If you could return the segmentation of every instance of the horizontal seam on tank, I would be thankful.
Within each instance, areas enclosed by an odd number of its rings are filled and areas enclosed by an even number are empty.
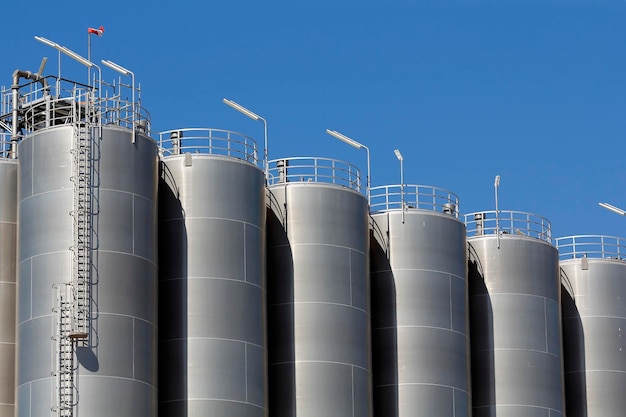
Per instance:
[[[105,191],[114,193],[125,194],[135,196],[142,199],[150,202],[157,203],[158,197],[155,199],[149,198],[144,196],[140,194],[135,193],[123,190],[116,189],[112,189],[99,187],[99,191]],[[154,218],[158,218],[158,216]]]
[[[256,287],[264,291],[267,291],[264,288],[257,284],[247,281],[240,280],[232,278],[219,277],[201,276],[189,276],[185,277],[168,278],[159,280],[161,282],[171,281],[186,280],[194,279],[201,280],[199,279],[214,280],[222,280],[238,282]]]
[[[288,305],[305,304],[315,304],[334,305],[351,308],[357,310],[361,311],[369,316],[371,314],[370,313],[363,309],[350,305],[345,304],[328,302],[312,301],[297,301],[299,302],[277,303],[269,305],[269,307]]]
[[[17,222],[15,221],[4,221],[0,220],[0,224],[12,224],[17,225]]]
[[[97,315],[100,316],[106,315],[113,316],[117,316],[131,318],[144,322],[151,325],[156,328],[158,328],[156,325],[149,321],[140,317],[124,314],[109,312],[98,312]],[[17,326],[20,326],[29,321],[47,317],[57,317],[57,313],[51,312],[50,314],[35,316],[21,322],[17,323]],[[91,318],[91,320],[97,322],[99,318]]]
[[[444,275],[458,278],[465,281],[465,276],[462,276],[445,271],[435,270],[430,269],[412,268],[391,268],[389,269],[373,271],[371,273],[372,275],[380,273],[400,271],[410,271],[431,272],[435,272]]]
[[[448,328],[436,326],[414,325],[404,325],[400,326],[396,326],[376,327],[372,327],[372,331],[381,330],[399,329],[406,328],[419,328],[438,329],[446,331],[464,336],[467,336],[467,333],[465,333],[452,329],[453,328]]]
[[[161,342],[175,341],[196,340],[216,340],[234,342],[254,346],[264,351],[267,349],[262,346],[255,343],[250,342],[236,339],[225,338],[215,337],[187,337],[185,338],[165,338],[161,339]]]
[[[111,250],[95,249],[94,252],[103,253],[107,253],[120,254],[135,257],[146,261],[151,265],[158,267],[157,263],[154,262],[149,259],[142,256],[131,253],[118,251]]]
[[[0,342],[0,345],[14,345],[17,343],[15,342]]]
[[[626,374],[626,370],[623,371],[619,370],[612,370],[592,369],[587,369],[583,371],[568,371],[563,373],[568,374],[576,374],[581,373],[583,374],[592,372],[599,373],[609,373]]]
[[[28,201],[28,200],[38,196],[55,193],[62,192],[73,192],[73,189],[70,182],[67,187],[69,188],[51,190],[49,191],[40,192],[35,194],[34,193],[30,195],[27,197],[22,198],[18,203],[18,208],[24,201]]]
[[[346,246],[333,244],[319,243],[296,243],[289,245],[284,245],[287,246],[295,247],[302,246],[315,246],[334,247],[341,248],[356,252],[365,255],[363,256],[367,256],[366,252],[359,250],[358,249]]]
[[[64,250],[47,252],[43,253],[39,253],[31,256],[20,261],[19,261],[18,265],[20,265],[34,258],[36,258],[53,254],[72,254],[68,246],[68,249]]]
[[[444,384],[432,383],[425,383],[413,382],[415,383],[410,382],[404,383],[399,382],[396,384],[390,384],[374,385],[373,389],[381,387],[390,387],[411,385],[430,386],[436,386],[450,388],[453,390],[459,391],[461,392],[469,395],[469,391],[453,386],[448,385]]]
[[[251,226],[263,232],[264,228],[255,224],[246,221],[228,218],[219,217],[205,216],[189,216],[185,217],[160,220],[159,223],[176,222],[183,220],[207,219],[216,220],[220,220],[229,221],[235,223],[240,223]]]
[[[561,358],[561,355],[558,355],[550,352],[537,350],[533,349],[513,348],[493,348],[495,349],[490,349],[470,350],[473,352],[479,352],[500,351],[514,351],[531,352],[535,352],[544,354],[555,357],[556,358]]]
[[[0,284],[9,284],[16,285],[18,284],[14,281],[4,281],[0,280]]]
[[[486,294],[470,295],[470,298],[487,297],[492,297],[505,295],[508,296],[531,297],[535,298],[539,298],[543,300],[552,301],[556,303],[558,301],[555,299],[551,298],[534,294],[516,293],[488,293]]]
[[[622,316],[601,315],[600,315],[581,315],[578,317],[571,317],[563,318],[563,320],[568,320],[575,319],[580,320],[578,319],[595,318],[610,318],[626,320],[626,317]]]
[[[122,380],[138,382],[143,385],[145,385],[154,389],[154,390],[158,390],[157,389],[156,385],[143,381],[143,380],[125,377],[117,376],[106,375],[90,374],[81,374],[79,378],[83,379],[84,378],[101,378],[118,379]]]
[[[341,365],[349,367],[354,367],[362,370],[371,375],[371,370],[355,364],[346,363],[334,361],[312,360],[295,360],[293,361],[277,362],[269,364],[269,366],[280,365],[290,364],[305,363],[323,363]]]
[[[219,398],[204,398],[186,397],[188,398],[173,400],[162,400],[158,402],[162,404],[167,403],[185,402],[190,401],[219,401],[236,403],[248,405],[264,410],[265,410],[265,407],[249,402],[234,400]]]
[[[558,412],[556,413],[562,414],[562,412],[556,409],[549,407],[539,406],[527,404],[503,404],[500,403],[496,404],[481,406],[473,406],[473,408],[490,408],[503,406],[506,407],[523,407],[539,409],[543,409]]]

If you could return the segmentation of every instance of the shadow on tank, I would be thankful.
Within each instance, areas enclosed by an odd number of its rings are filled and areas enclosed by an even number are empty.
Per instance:
[[[395,417],[399,416],[398,377],[398,353],[396,291],[395,279],[390,264],[388,246],[388,237],[377,227],[375,222],[370,221],[370,255],[371,289],[372,344],[372,360],[374,393],[373,398],[374,415],[381,416]]]
[[[560,268],[561,294],[561,305],[563,329],[563,342],[565,401],[567,417],[587,417],[587,392],[585,350],[585,338],[582,320],[575,302],[575,294],[570,280],[564,270]]]
[[[470,315],[471,372],[472,390],[472,407],[474,411],[474,415],[490,415],[492,406],[497,403],[495,389],[496,384],[495,377],[493,318],[493,310],[488,290],[485,284],[483,268],[478,255],[472,245],[468,241],[468,276]],[[476,410],[481,408],[488,411],[483,414]]]
[[[287,219],[286,208],[282,207],[275,199],[272,193],[268,190],[267,195],[267,278],[267,306],[268,316],[267,323],[268,345],[268,375],[269,407],[272,417],[290,417],[294,416],[296,405],[295,345],[294,312],[294,276],[293,257],[289,240],[287,234]]]
[[[165,164],[160,163],[161,173],[159,181],[159,222],[158,248],[159,270],[159,358],[158,365],[159,395],[159,414],[168,415],[187,415],[188,409],[187,401],[182,399],[188,398],[188,357],[188,321],[187,317],[188,289],[187,275],[188,244],[184,210],[179,199],[178,187],[175,183]]]

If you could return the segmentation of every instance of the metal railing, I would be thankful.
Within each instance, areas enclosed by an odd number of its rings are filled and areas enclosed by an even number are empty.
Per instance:
[[[405,211],[413,209],[435,211],[446,213],[458,218],[459,216],[459,199],[457,195],[445,189],[430,186],[420,185],[390,185],[374,187],[370,189],[370,208],[372,213],[394,210],[400,210],[404,207]]]
[[[464,215],[468,238],[492,234],[499,234],[499,236],[510,235],[516,235],[529,237],[539,239],[551,243],[552,239],[551,232],[551,223],[546,219],[536,214],[516,211],[511,211],[499,210],[498,212],[494,211],[489,211],[470,213]]]
[[[102,85],[90,86],[54,76],[47,76],[45,88],[41,82],[29,82],[20,86],[19,91],[18,103],[20,114],[23,119],[24,133],[28,134],[44,128],[63,125],[70,125],[88,118],[95,120],[101,125],[114,125],[133,129],[133,124],[139,132],[150,135],[150,114],[139,105],[140,99],[133,105],[132,101],[121,98],[121,86],[102,83]],[[12,88],[3,88],[1,93],[2,97],[0,101],[0,117],[5,121],[11,122],[11,115],[13,108]]]
[[[274,160],[269,161],[268,178],[268,185],[273,185],[281,183],[298,182],[328,183],[342,186],[362,192],[362,185],[360,171],[356,166],[343,161],[326,158],[304,157],[294,157]]]
[[[11,139],[11,134],[7,132],[0,132],[0,158],[12,158],[11,147],[12,146]]]
[[[583,257],[600,259],[611,259],[626,260],[626,240],[622,238],[612,236],[594,235],[578,235],[559,238],[555,239],[555,244],[559,252],[559,259],[562,260],[574,259]]]
[[[202,154],[219,155],[231,157],[247,161],[257,166],[260,166],[257,144],[253,139],[240,133],[225,130],[208,128],[188,128],[184,129],[178,129],[161,132],[159,135],[159,147],[161,155],[166,157],[188,153],[195,154]]]

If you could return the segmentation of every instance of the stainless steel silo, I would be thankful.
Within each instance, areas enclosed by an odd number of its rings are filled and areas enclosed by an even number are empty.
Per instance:
[[[203,416],[228,417],[267,417],[266,291],[265,284],[265,186],[264,173],[259,167],[256,144],[249,138],[237,133],[214,129],[182,129],[162,133],[160,141],[162,156],[159,204],[160,301],[159,372],[160,377],[159,412],[160,417]]]
[[[16,298],[16,244],[17,222],[17,160],[8,158],[8,153],[3,152],[0,156],[0,214],[0,417],[13,417],[15,406],[15,320]],[[9,141],[1,140],[0,145],[4,152],[10,148]],[[0,139],[5,138],[1,134]]]
[[[465,216],[468,239],[468,272],[470,291],[470,320],[471,332],[473,417],[483,417],[496,415],[538,417],[565,416],[563,379],[560,302],[560,288],[557,250],[551,243],[550,223],[542,217],[527,213],[506,211],[473,213]]]
[[[26,111],[24,117],[28,133],[19,144],[19,182],[17,353],[17,416],[28,416],[155,416],[157,411],[157,209],[158,153],[156,143],[138,127],[136,133],[123,114],[130,109],[137,112],[139,108],[123,101],[112,103],[95,102],[89,88],[83,96],[75,84],[69,91],[70,96],[47,96],[45,112],[38,110],[36,102]],[[133,114],[132,121],[142,117]]]
[[[376,416],[397,417],[429,417],[436,416],[471,417],[470,355],[466,245],[465,224],[458,219],[458,198],[452,193],[438,188],[418,185],[377,186],[371,190],[372,227],[371,260],[374,408]]]
[[[563,328],[566,399],[568,417],[622,417],[626,408],[626,343],[625,339],[626,326],[626,240],[617,237],[589,235],[559,238],[556,242],[559,250],[563,287],[567,290],[563,295]]]
[[[322,416],[345,417],[372,417],[370,338],[368,203],[361,193],[358,170],[349,164],[324,158],[290,158],[271,161],[268,192],[268,315],[270,408],[272,417],[317,417]]]

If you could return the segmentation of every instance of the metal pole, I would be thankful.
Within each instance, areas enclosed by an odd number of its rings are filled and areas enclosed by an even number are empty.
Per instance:
[[[498,174],[495,178],[494,185],[495,193],[496,219],[496,223],[497,245],[498,250],[500,247],[500,238],[499,221],[499,217],[498,196],[498,190],[500,183],[500,177]]]

